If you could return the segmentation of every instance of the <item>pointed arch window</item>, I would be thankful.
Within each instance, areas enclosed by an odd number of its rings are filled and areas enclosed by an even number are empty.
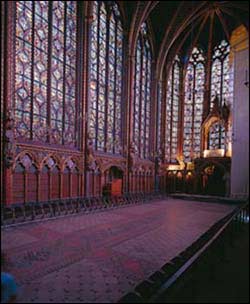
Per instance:
[[[162,116],[162,100],[163,96],[162,87],[163,87],[162,82],[159,82],[158,87],[158,91],[157,112],[157,122],[158,120],[157,129],[157,151],[160,151],[161,147],[161,132]]]
[[[79,105],[77,100],[76,85],[77,75],[76,70],[77,58],[76,54],[77,46],[77,25],[78,21],[76,1],[16,1],[16,10],[15,47],[16,54],[15,69],[15,92],[13,105],[16,127],[17,137],[23,138],[36,141],[48,142],[56,144],[61,144],[72,147],[76,147],[78,141],[77,126],[76,122]]]
[[[133,139],[137,152],[140,157],[144,159],[149,158],[150,148],[149,144],[150,130],[150,119],[151,97],[151,88],[152,66],[152,52],[149,39],[149,34],[148,29],[146,23],[143,23],[141,28],[137,42],[136,51],[135,75],[134,84],[134,91],[133,114],[134,112],[133,121]]]
[[[233,97],[233,71],[232,64],[230,64],[229,57],[230,51],[230,47],[229,43],[224,40],[214,48],[213,56],[213,60],[211,70],[211,95],[210,108],[213,109],[213,102],[217,94],[220,103],[219,106],[222,107],[225,101],[227,105],[232,105]]]
[[[93,20],[91,28],[90,63],[90,78],[89,101],[89,132],[94,141],[95,149],[99,151],[117,154],[121,154],[122,136],[122,90],[123,56],[123,27],[119,8],[115,1],[93,1]]]
[[[220,122],[216,122],[210,127],[208,137],[208,145],[207,145],[209,150],[224,149],[225,151],[225,127]]]
[[[166,158],[167,162],[176,162],[177,153],[178,145],[178,128],[180,116],[180,60],[178,56],[176,56],[172,66],[170,70],[167,83],[166,106],[166,132],[165,137],[166,147],[165,152],[166,150]]]
[[[232,111],[233,105],[233,65],[230,61],[229,57],[230,53],[230,44],[224,40],[214,48],[213,55],[213,60],[211,70],[211,92],[210,109],[212,109],[214,105],[213,101],[214,101],[216,97],[219,102],[218,106],[221,108],[224,104],[230,106],[230,110]],[[211,147],[215,146],[219,149],[225,149],[225,139],[229,144],[232,140],[232,134],[230,126],[227,131],[219,123],[214,129],[212,136],[214,145],[210,145]]]
[[[189,60],[185,77],[185,88],[184,111],[184,115],[183,152],[184,158],[186,162],[191,161],[192,159],[200,156],[201,148],[201,136],[200,132],[202,120],[204,97],[205,73],[205,65],[204,67],[205,59],[202,50],[195,47]]]

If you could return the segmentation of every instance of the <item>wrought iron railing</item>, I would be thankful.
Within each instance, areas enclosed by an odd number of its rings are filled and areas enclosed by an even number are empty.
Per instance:
[[[141,193],[125,193],[120,196],[103,196],[81,197],[62,199],[58,199],[41,202],[37,202],[19,203],[2,206],[1,215],[1,225],[3,226],[17,224],[29,221],[40,220],[48,218],[58,217],[80,213],[88,213],[94,211],[98,211],[121,207],[134,204],[141,204],[149,202],[156,199],[163,198],[163,194],[158,192],[148,193]]]

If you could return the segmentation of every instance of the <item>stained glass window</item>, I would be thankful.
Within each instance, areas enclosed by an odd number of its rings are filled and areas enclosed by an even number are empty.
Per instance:
[[[180,98],[180,61],[178,56],[176,56],[175,60],[170,70],[167,83],[166,106],[166,150],[165,148],[166,154],[165,153],[167,162],[176,162],[177,153],[178,145],[178,128],[179,120]]]
[[[195,158],[200,156],[200,152],[201,136],[200,132],[202,120],[203,109],[204,95],[205,73],[205,69],[204,65],[205,59],[202,50],[195,47],[192,52],[187,68],[185,79],[185,89],[184,112],[184,117],[183,150],[184,158],[186,162],[191,161],[191,159]]]
[[[229,62],[230,45],[224,39],[219,45],[215,47],[213,54],[213,58],[211,78],[211,98],[210,107],[213,108],[213,101],[217,95],[220,102],[219,106],[223,105],[224,101],[225,102],[230,105],[232,104],[232,99],[233,95],[232,88],[233,88],[232,83],[232,67]]]
[[[217,95],[219,102],[219,107],[223,106],[224,103],[230,107],[232,112],[233,104],[233,65],[229,62],[230,45],[224,39],[219,45],[214,48],[213,57],[212,69],[211,76],[211,93],[210,108],[213,109],[213,101]],[[223,149],[225,144],[225,136],[226,136],[228,142],[231,142],[232,138],[231,132],[225,135],[225,129],[221,125],[217,124],[214,128],[211,136],[214,138],[213,143],[210,144],[210,147],[216,147],[216,149]]]
[[[95,149],[101,151],[120,155],[122,142],[121,130],[122,120],[121,114],[122,104],[122,82],[123,60],[123,29],[120,12],[117,4],[113,1],[106,2],[102,1],[93,1],[93,20],[91,28],[90,63],[90,78],[89,101],[89,127],[90,135],[93,139],[95,144]]]
[[[210,150],[221,149],[225,149],[225,127],[221,124],[218,122],[216,122],[210,127],[208,137],[208,149]]]
[[[158,117],[157,118],[158,123],[157,126],[157,150],[158,152],[161,147],[161,132],[162,114],[162,97],[163,99],[162,92],[162,83],[161,81],[158,85],[158,92],[157,113]]]
[[[72,147],[76,145],[76,128],[77,112],[76,89],[76,60],[77,10],[77,1],[16,1],[16,51],[15,74],[15,93],[14,106],[17,136],[36,141],[49,141],[50,143],[63,144]]]
[[[143,23],[141,29],[137,42],[136,53],[135,75],[134,88],[134,98],[133,111],[134,115],[133,120],[134,123],[133,128],[133,140],[137,151],[140,158],[149,158],[149,147],[150,125],[150,118],[151,96],[151,79],[152,57],[151,48],[150,46],[148,29],[146,23]]]

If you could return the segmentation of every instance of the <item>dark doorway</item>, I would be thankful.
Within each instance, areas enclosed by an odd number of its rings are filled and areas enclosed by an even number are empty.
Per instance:
[[[202,192],[207,195],[224,196],[225,196],[225,182],[223,176],[224,178],[224,172],[223,168],[217,165],[213,164],[206,166],[201,175],[202,177],[202,184],[203,190]]]
[[[117,196],[122,195],[123,183],[123,171],[118,168],[119,167],[113,166],[108,170],[107,175],[108,179],[107,179],[105,184],[103,188],[103,195],[106,196]]]
[[[111,181],[118,179],[122,179],[123,177],[123,171],[118,168],[119,167],[112,166],[109,170],[109,182],[113,182]]]

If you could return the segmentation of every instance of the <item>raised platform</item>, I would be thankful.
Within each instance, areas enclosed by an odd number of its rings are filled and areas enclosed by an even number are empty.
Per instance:
[[[136,205],[93,214],[81,214],[70,217],[57,219],[50,221],[27,224],[23,226],[6,228],[2,229],[2,248],[7,254],[11,263],[9,270],[16,278],[20,286],[20,292],[17,303],[63,302],[112,303],[117,302],[121,297],[132,289],[140,282],[152,274],[197,239],[216,222],[234,209],[233,205],[212,204],[204,202],[195,202],[169,198],[168,200],[158,201],[143,205]]]

